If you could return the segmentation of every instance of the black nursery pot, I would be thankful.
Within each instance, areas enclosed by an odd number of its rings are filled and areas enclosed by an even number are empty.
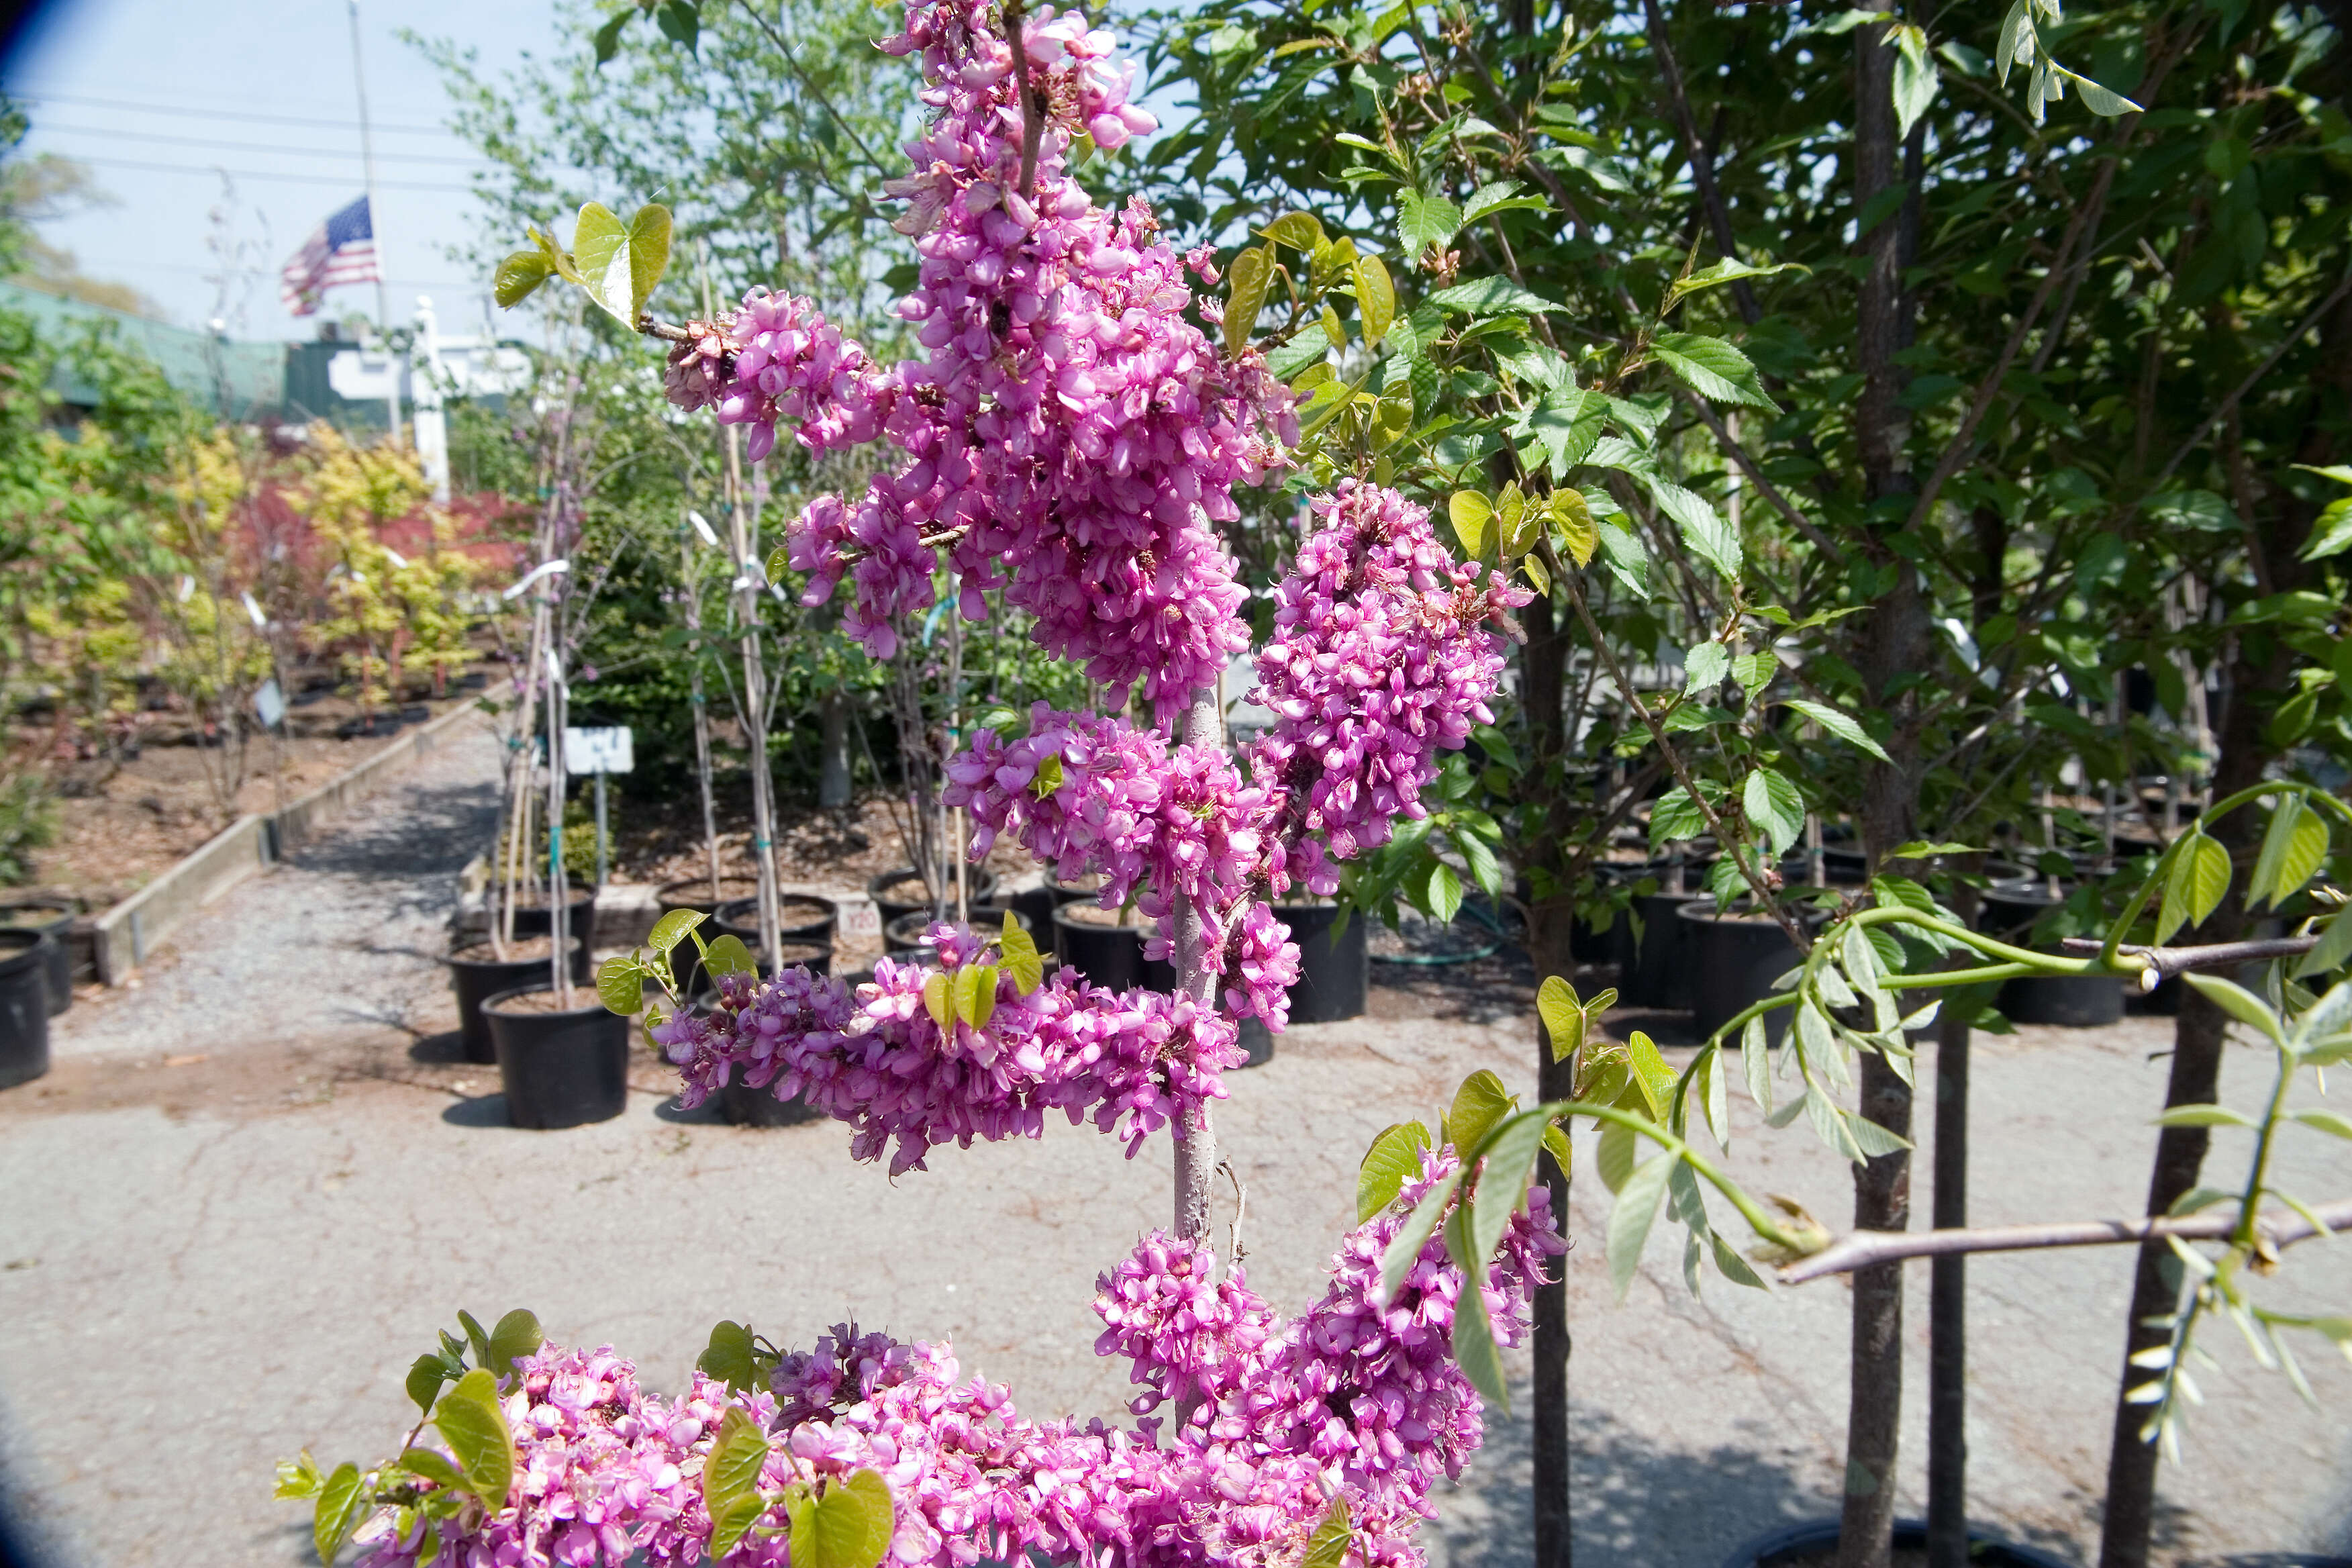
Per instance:
[[[520,938],[549,935],[551,930],[551,909],[544,903],[538,906],[518,906],[513,912],[513,933]],[[596,897],[592,891],[571,901],[567,908],[566,935],[585,941],[592,938]],[[490,913],[495,919],[498,912],[494,905]]]
[[[1145,962],[1142,947],[1152,928],[1147,924],[1111,926],[1092,924],[1070,919],[1070,905],[1054,911],[1054,950],[1062,962],[1095,985],[1116,991],[1139,987],[1172,994],[1177,978],[1172,965],[1163,961]],[[936,963],[936,955],[924,949],[917,956],[923,961]]]
[[[611,1120],[620,1115],[625,1106],[629,1018],[606,1010],[591,989],[584,994],[584,1005],[565,1012],[523,1012],[501,1010],[500,1004],[531,994],[545,994],[551,987],[541,983],[491,996],[483,1007],[495,1041],[509,1123],[520,1128],[554,1130]]]
[[[1339,905],[1321,904],[1300,906],[1274,906],[1274,917],[1290,929],[1291,939],[1300,949],[1300,978],[1287,991],[1290,1023],[1327,1023],[1359,1017],[1366,1011],[1369,979],[1368,922],[1361,911],[1349,911],[1344,931],[1336,931],[1343,910]]]
[[[485,1064],[499,1060],[491,1029],[483,1011],[485,1003],[499,994],[539,986],[545,989],[550,963],[546,957],[508,959],[452,957],[447,958],[459,1016],[459,1029],[466,1060]],[[593,984],[586,943],[574,938],[572,947],[572,977],[576,984]],[[486,942],[465,951],[490,952]]]
[[[1680,1010],[1692,1006],[1691,974],[1685,956],[1687,936],[1676,916],[1680,908],[1710,900],[1704,893],[1662,891],[1633,898],[1628,915],[1621,915],[1618,923],[1621,1002],[1631,1006]],[[1638,936],[1632,917],[1638,917],[1642,923]]]
[[[785,942],[816,942],[830,947],[835,941],[837,907],[833,900],[811,895],[793,894],[779,897],[779,939]],[[733,934],[752,947],[760,942],[757,897],[731,900],[719,906],[714,913],[711,934]]]
[[[1020,928],[1034,936],[1035,924],[1026,913],[1003,903],[973,904],[969,907],[969,928],[983,936],[1001,931],[1005,914],[1011,911]],[[925,910],[894,919],[885,926],[886,948],[892,950],[916,948],[922,945],[921,939],[933,921],[929,910]]]
[[[47,999],[49,954],[61,944],[37,930],[0,928],[0,1089],[43,1077],[50,1067]]]
[[[822,1119],[824,1113],[807,1105],[798,1095],[788,1100],[777,1098],[771,1087],[754,1088],[731,1078],[719,1092],[721,1113],[730,1125],[758,1127],[780,1127],[803,1124]]]
[[[1739,1546],[1725,1560],[1721,1568],[1783,1568],[1835,1549],[1842,1527],[1836,1518],[1806,1521],[1774,1529]],[[1969,1532],[1968,1558],[1973,1568],[2069,1568],[2063,1559],[2024,1545],[1998,1539],[1972,1529]],[[1920,1520],[1900,1520],[1894,1523],[1892,1543],[1896,1552],[1921,1551],[1927,1546],[1927,1525]]]
[[[1685,904],[1675,914],[1682,931],[1685,963],[1692,974],[1693,1030],[1706,1037],[1745,1008],[1773,994],[1773,983],[1802,960],[1795,945],[1777,921],[1735,905],[1730,911],[1717,915],[1710,900]],[[1785,1035],[1791,1011],[1780,1008],[1764,1016],[1767,1044],[1777,1047]]]
[[[909,913],[930,911],[932,904],[925,892],[920,872],[912,868],[902,868],[877,875],[868,881],[868,893],[876,901],[884,923]],[[997,881],[995,874],[985,867],[974,866],[966,868],[966,893],[970,902],[983,902],[994,897]]]
[[[1272,1032],[1263,1020],[1253,1015],[1241,1018],[1238,1027],[1238,1043],[1244,1054],[1242,1068],[1260,1067],[1274,1057],[1276,1042]]]
[[[71,1006],[73,962],[69,942],[72,924],[79,912],[79,906],[68,899],[23,899],[0,909],[0,929],[29,930],[51,939],[45,954],[47,1016],[54,1017]]]
[[[2125,980],[2114,975],[2021,977],[2004,984],[1996,1005],[2011,1022],[2072,1027],[2095,1027],[2113,1024],[2123,1016]],[[1988,934],[2022,946],[2033,922],[2056,901],[2038,879],[1994,884],[1981,901],[1979,927]]]

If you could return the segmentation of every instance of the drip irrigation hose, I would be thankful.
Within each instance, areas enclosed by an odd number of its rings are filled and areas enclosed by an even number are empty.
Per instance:
[[[1450,953],[1404,953],[1397,954],[1370,953],[1370,961],[1377,963],[1422,967],[1442,967],[1475,962],[1495,955],[1507,943],[1499,939],[1472,951]],[[1504,934],[1500,924],[1479,906],[1465,902],[1457,910],[1457,915],[1467,914],[1500,939]]]

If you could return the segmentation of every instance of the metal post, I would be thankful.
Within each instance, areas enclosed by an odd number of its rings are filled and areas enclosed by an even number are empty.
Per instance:
[[[347,0],[352,58],[362,153],[364,184],[376,268],[377,323],[380,335],[388,332],[389,316],[385,279],[389,268],[384,229],[377,196],[371,127],[362,60],[361,26],[358,0]],[[390,364],[390,387],[387,396],[390,440],[395,450],[402,446],[398,362],[391,357],[388,336],[385,341],[387,360]]]

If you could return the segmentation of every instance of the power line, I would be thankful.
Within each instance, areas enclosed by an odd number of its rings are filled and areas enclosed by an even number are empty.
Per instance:
[[[0,92],[26,102],[71,104],[80,106],[209,119],[237,120],[302,127],[357,130],[355,119],[320,119],[257,113],[250,111],[169,105],[152,101],[121,100],[66,94],[37,93],[0,88]],[[377,130],[406,133],[453,136],[457,134],[446,127],[406,125],[376,125]]]
[[[161,172],[204,174],[221,174],[242,179],[347,186],[356,183],[356,176],[286,174],[222,168],[216,165],[198,165],[158,163],[89,156],[79,157],[78,161],[97,165]],[[380,189],[459,195],[474,195],[470,187],[411,182],[379,181]]]
[[[131,131],[37,124],[34,134],[84,135],[151,141],[173,145],[311,157],[360,158],[361,153],[325,148],[303,148],[268,143],[257,143]],[[384,161],[473,168],[484,166],[479,159],[442,157],[437,155],[386,153],[381,155]]]

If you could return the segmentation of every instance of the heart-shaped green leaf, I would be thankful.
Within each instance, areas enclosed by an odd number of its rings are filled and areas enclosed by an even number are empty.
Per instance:
[[[769,1452],[769,1444],[756,1421],[740,1407],[728,1408],[704,1465],[703,1497],[714,1528],[709,1552],[714,1561],[725,1557],[757,1521],[766,1508],[759,1486],[761,1468]]]
[[[596,975],[596,987],[600,1000],[609,1012],[625,1016],[635,1016],[642,1005],[643,984],[646,971],[637,959],[626,955],[614,955],[599,965]]]
[[[511,309],[531,295],[555,274],[555,266],[545,254],[536,249],[513,251],[499,262],[494,275],[494,296],[500,308]]]
[[[1362,338],[1367,344],[1377,344],[1384,339],[1396,317],[1396,300],[1393,283],[1384,263],[1377,257],[1360,257],[1353,266]]]
[[[635,331],[644,303],[666,269],[671,244],[671,218],[667,209],[653,203],[641,207],[626,225],[601,204],[591,202],[581,208],[576,224],[572,255],[585,290],[594,302]]]
[[[514,1362],[537,1352],[544,1340],[544,1335],[536,1315],[527,1310],[518,1309],[503,1315],[490,1331],[485,1365],[503,1382],[514,1373]]]
[[[686,939],[687,933],[711,917],[702,911],[689,908],[670,910],[656,922],[647,939],[647,945],[656,952],[667,953]]]
[[[1559,975],[1547,976],[1538,988],[1537,1009],[1549,1038],[1552,1061],[1564,1061],[1582,1045],[1586,1014],[1572,986]]]
[[[1491,1127],[1510,1110],[1512,1099],[1499,1077],[1489,1069],[1481,1069],[1466,1077],[1460,1086],[1445,1121],[1444,1134],[1460,1156],[1466,1161]]]
[[[751,952],[740,938],[730,934],[723,934],[709,942],[703,953],[703,972],[713,979],[729,975],[755,975],[756,967]]]

